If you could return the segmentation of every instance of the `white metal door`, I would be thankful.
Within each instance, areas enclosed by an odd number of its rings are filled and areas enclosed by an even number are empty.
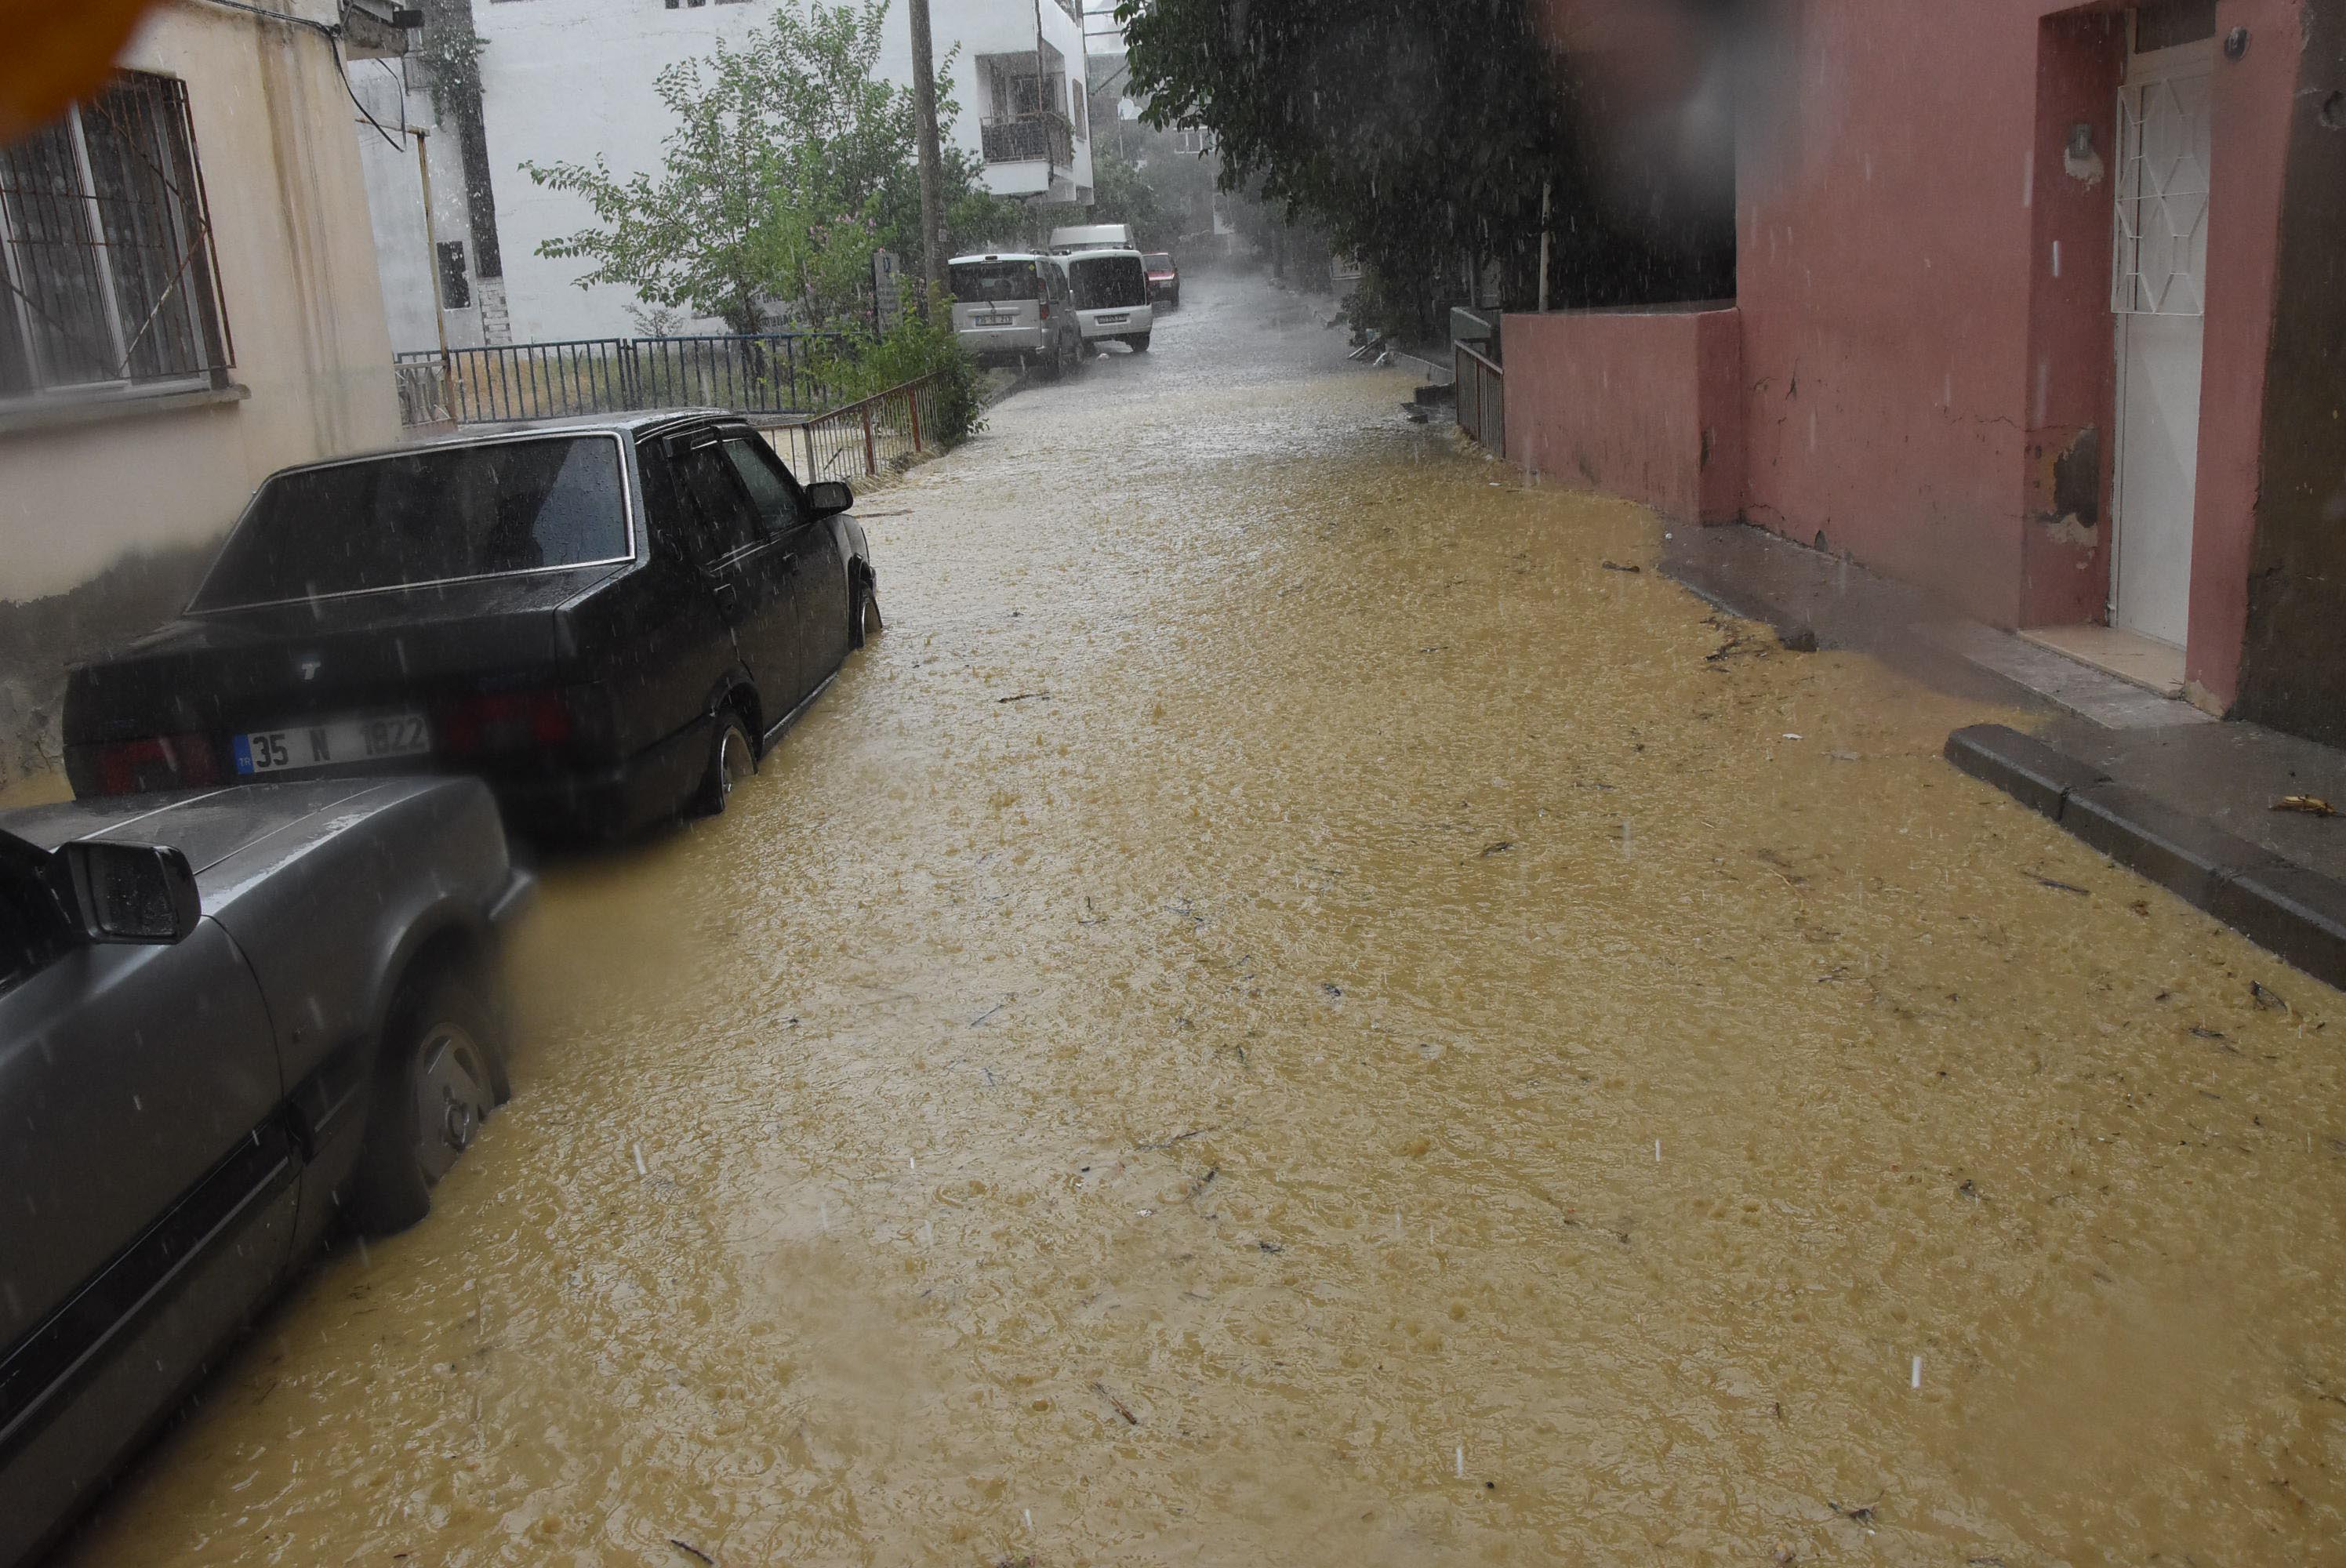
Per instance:
[[[2179,647],[2186,640],[2200,408],[2207,221],[2210,185],[2212,46],[2195,43],[2130,56],[2119,102],[2113,309],[2116,316],[2117,394],[2112,609],[2114,624]]]

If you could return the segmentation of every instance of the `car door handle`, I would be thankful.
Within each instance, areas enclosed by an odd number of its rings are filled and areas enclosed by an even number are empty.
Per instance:
[[[729,581],[719,581],[712,585],[712,596],[722,618],[729,625],[737,622],[740,616],[740,596],[736,585]]]

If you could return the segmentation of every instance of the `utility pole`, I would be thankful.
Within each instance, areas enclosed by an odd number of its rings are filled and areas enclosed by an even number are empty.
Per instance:
[[[944,280],[944,259],[943,255],[942,174],[933,52],[929,0],[909,0],[921,212],[923,291],[922,311],[927,311],[930,292],[943,286]]]

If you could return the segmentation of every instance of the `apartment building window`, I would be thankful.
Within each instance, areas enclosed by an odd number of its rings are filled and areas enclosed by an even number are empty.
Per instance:
[[[1177,148],[1183,154],[1201,155],[1212,149],[1211,133],[1203,127],[1183,127],[1177,131]]]
[[[190,389],[221,383],[234,360],[216,282],[217,261],[183,82],[132,72],[37,134],[0,149],[0,398],[45,392]]]

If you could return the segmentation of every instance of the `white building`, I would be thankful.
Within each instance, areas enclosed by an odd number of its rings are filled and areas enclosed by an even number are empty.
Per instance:
[[[439,343],[427,280],[469,302],[446,315],[450,343],[543,341],[636,334],[635,292],[619,285],[576,286],[587,262],[541,258],[541,243],[595,225],[595,212],[581,195],[536,186],[522,166],[604,158],[617,177],[658,173],[671,122],[653,87],[663,68],[709,54],[719,40],[740,42],[788,0],[473,0],[471,27],[481,39],[482,139],[494,214],[479,212],[480,169],[467,202],[461,126],[426,138],[434,201],[434,236],[423,234],[421,183],[412,147],[399,158],[380,145],[364,152],[395,347],[430,349]],[[951,55],[953,92],[960,110],[943,136],[983,163],[985,186],[998,195],[1088,204],[1093,182],[1080,0],[931,0],[934,54],[941,66]],[[909,21],[902,0],[892,0],[879,72],[892,82],[911,82]],[[362,95],[395,108],[401,97],[380,72],[354,64],[352,80]],[[409,124],[429,124],[431,99],[420,91],[404,95]],[[501,267],[501,275],[484,273],[484,250]],[[688,330],[722,331],[706,321]]]

